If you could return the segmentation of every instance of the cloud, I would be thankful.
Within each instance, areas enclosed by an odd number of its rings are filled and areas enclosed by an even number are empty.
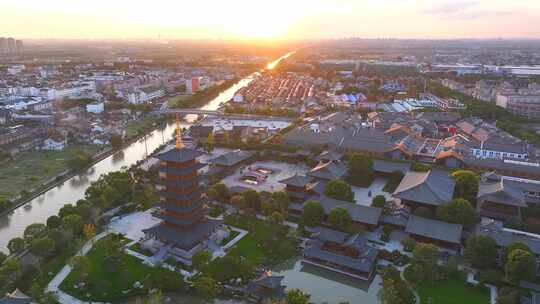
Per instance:
[[[423,11],[427,14],[442,15],[450,15],[457,14],[468,11],[469,9],[479,5],[481,3],[478,1],[449,1],[430,8]]]
[[[469,20],[474,19],[494,17],[503,16],[508,15],[512,13],[511,11],[497,10],[484,9],[480,1],[465,0],[463,1],[448,1],[439,5],[423,10],[424,14],[435,15],[442,18],[451,19]]]

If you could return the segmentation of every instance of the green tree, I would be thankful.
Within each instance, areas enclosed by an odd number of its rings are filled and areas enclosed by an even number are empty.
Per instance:
[[[270,218],[271,222],[275,224],[281,225],[284,221],[285,220],[282,214],[277,211],[275,211],[271,214]]]
[[[207,250],[203,250],[194,254],[192,260],[193,266],[197,269],[201,270],[210,262],[212,258],[212,254],[208,251]]]
[[[479,179],[478,175],[474,172],[467,170],[458,170],[454,172],[453,171],[452,176],[456,182],[454,197],[458,198],[462,198],[467,200],[470,202],[476,202],[476,197],[478,189]]]
[[[536,260],[533,254],[527,251],[520,249],[514,249],[508,256],[507,261],[505,265],[505,269],[506,277],[509,281],[517,283],[522,280],[531,281],[535,279],[537,267]]]
[[[210,298],[214,297],[217,295],[218,291],[218,286],[215,280],[212,278],[208,276],[202,276],[198,278],[197,278],[194,283],[195,288],[199,294],[205,297]]]
[[[386,199],[385,196],[381,195],[378,195],[373,198],[371,206],[374,207],[382,208],[384,207],[386,203]]]
[[[413,264],[420,265],[423,270],[425,279],[431,282],[435,280],[437,273],[437,264],[439,256],[439,252],[437,247],[431,244],[417,243],[413,251]]]
[[[30,241],[33,239],[37,238],[44,235],[47,231],[47,226],[43,224],[39,223],[35,223],[26,227],[23,234],[25,240]]]
[[[324,194],[329,197],[339,200],[347,201],[352,202],[354,201],[354,194],[350,186],[345,182],[341,180],[332,180],[325,186]]]
[[[209,133],[209,134],[206,140],[203,145],[204,150],[208,153],[212,152],[214,148],[215,142],[213,133]]]
[[[465,248],[464,255],[466,259],[473,267],[478,268],[487,268],[492,266],[495,264],[497,256],[497,244],[491,237],[480,235],[470,237],[467,241]]]
[[[63,226],[64,228],[69,230],[75,234],[77,235],[81,233],[82,232],[83,222],[81,216],[74,214],[72,214],[67,216],[62,219]]]
[[[24,239],[19,237],[14,237],[16,238],[11,239],[8,244],[8,249],[10,253],[10,254],[14,254],[22,252],[25,248],[26,244]]]
[[[225,184],[221,183],[217,183],[217,184],[212,185],[208,190],[207,194],[211,199],[220,201],[224,202],[229,196],[229,190]]]
[[[518,241],[511,244],[507,247],[504,250],[504,258],[503,262],[506,263],[507,259],[508,260],[510,253],[516,249],[520,249],[529,252],[531,252],[530,247],[527,245],[521,242]]]
[[[59,216],[53,215],[48,218],[46,223],[48,228],[51,229],[57,228],[61,226],[62,222]]]
[[[81,256],[79,255],[72,258],[70,263],[73,268],[83,274],[86,274],[90,268],[91,263],[89,258],[85,256]]]
[[[454,199],[448,203],[440,206],[437,209],[437,217],[442,220],[447,222],[459,224],[463,225],[465,227],[470,228],[476,222],[476,218],[475,211],[472,205],[467,200],[463,199]]]
[[[378,298],[381,304],[413,304],[417,301],[412,291],[408,287],[405,282],[398,277],[393,276],[389,277],[384,276],[383,281],[382,287],[378,293]]]
[[[243,192],[242,191],[242,196],[245,203],[248,207],[254,209],[258,213],[261,209],[261,199],[260,194],[256,191],[252,189],[249,189]]]
[[[334,207],[336,208],[331,209],[328,216],[328,220],[331,225],[336,229],[341,230],[346,230],[350,227],[352,220],[350,215],[347,209],[339,207]]]
[[[115,150],[117,150],[121,149],[123,144],[123,140],[121,135],[113,135],[110,140],[112,148]]]
[[[288,207],[290,202],[289,197],[287,193],[283,191],[277,191],[272,193],[271,199],[273,203],[278,209],[281,213],[285,213],[288,209]]]
[[[363,155],[357,154],[352,154],[348,162],[347,179],[351,184],[359,186],[369,186],[373,180],[373,165],[372,160],[368,157]]]
[[[310,227],[314,227],[321,224],[325,217],[325,212],[320,202],[312,200],[308,200],[310,201],[305,202],[303,206],[303,220],[306,225]]]
[[[37,238],[32,240],[30,244],[30,250],[35,254],[39,256],[45,257],[48,256],[54,251],[55,247],[55,242],[51,239],[47,237],[42,237],[44,238]]]
[[[287,292],[286,303],[289,304],[307,304],[309,303],[310,295],[306,293],[305,293],[299,289],[292,289]]]

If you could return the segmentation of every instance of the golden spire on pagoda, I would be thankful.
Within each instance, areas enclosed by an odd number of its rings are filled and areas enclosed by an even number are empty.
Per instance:
[[[178,113],[176,115],[176,147],[177,149],[181,149],[184,148],[184,145],[182,141],[182,138],[180,124],[180,117]]]

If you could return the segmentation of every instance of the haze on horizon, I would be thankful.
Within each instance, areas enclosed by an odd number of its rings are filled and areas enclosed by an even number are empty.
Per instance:
[[[41,39],[58,38],[151,38],[240,39],[273,39],[280,40],[354,37],[375,38],[440,38],[444,39],[459,38],[540,38],[540,1],[536,0],[314,0],[280,0],[266,1],[232,0],[202,0],[192,1],[156,0],[152,1],[130,0],[96,0],[92,1],[74,0],[7,0],[0,3],[0,36],[11,36],[24,39],[37,38]]]

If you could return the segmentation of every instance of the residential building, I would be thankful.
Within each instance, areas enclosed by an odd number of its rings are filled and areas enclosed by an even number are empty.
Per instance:
[[[499,94],[496,98],[496,104],[500,107],[507,109],[511,113],[522,116],[530,118],[540,118],[540,94],[532,95],[505,94]]]
[[[99,114],[104,112],[105,107],[103,102],[94,102],[86,105],[86,110],[88,113]]]

